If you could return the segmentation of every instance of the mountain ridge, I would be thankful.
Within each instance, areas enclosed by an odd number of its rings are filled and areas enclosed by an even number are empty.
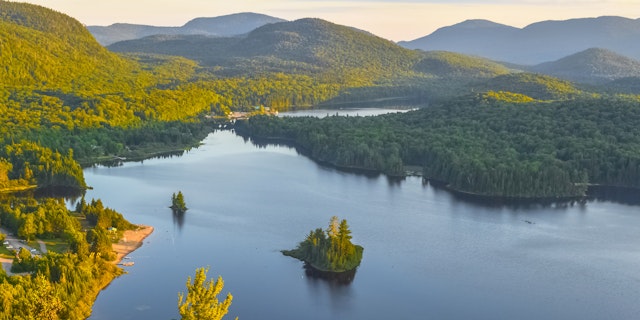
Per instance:
[[[472,55],[481,56],[492,60],[527,65],[534,65],[545,62],[557,60],[563,57],[594,47],[604,48],[635,59],[640,59],[640,19],[633,19],[615,16],[602,16],[594,18],[580,18],[564,20],[551,20],[536,22],[522,28],[518,28],[492,23],[486,23],[474,26],[468,20],[451,26],[441,28],[430,34],[410,41],[398,42],[403,46],[410,49],[419,49],[427,51],[437,50],[452,51]],[[487,28],[486,25],[492,25],[496,28]]]
[[[557,60],[544,63],[534,66],[530,70],[535,72],[547,74],[555,77],[576,82],[594,84],[601,84],[618,79],[636,77],[640,77],[640,61],[624,56],[610,50],[599,48],[591,48]]]
[[[191,20],[181,26],[157,26],[140,24],[120,23],[115,23],[108,26],[87,26],[87,28],[94,36],[99,43],[105,46],[121,41],[138,39],[155,35],[202,35],[223,37],[227,37],[241,35],[266,24],[286,21],[286,20],[262,14],[249,12],[244,12],[214,17],[198,17]]]
[[[354,72],[358,69],[358,77],[364,76],[363,70],[368,70],[370,78],[375,78],[388,70],[401,68],[408,69],[419,58],[416,52],[398,46],[393,42],[352,27],[335,24],[324,20],[312,18],[304,18],[297,20],[268,24],[255,29],[244,36],[231,38],[215,38],[203,36],[184,35],[166,36],[154,36],[136,40],[123,41],[110,45],[109,49],[116,52],[139,52],[183,56],[209,66],[216,65],[234,69],[248,66],[253,70],[297,70],[304,73],[318,73],[335,72],[342,67]]]

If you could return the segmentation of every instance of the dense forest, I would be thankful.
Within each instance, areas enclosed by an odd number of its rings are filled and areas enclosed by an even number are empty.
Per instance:
[[[314,159],[347,168],[362,168],[402,176],[406,165],[422,166],[425,178],[444,181],[453,189],[482,195],[516,197],[565,197],[582,196],[589,184],[640,187],[640,103],[637,99],[620,97],[581,99],[550,102],[513,103],[497,99],[498,94],[474,96],[411,112],[373,117],[282,118],[264,116],[254,117],[240,124],[237,130],[256,138],[272,138],[289,140],[305,150]]]
[[[110,261],[115,258],[111,244],[120,237],[107,229],[115,225],[125,230],[135,227],[122,218],[121,214],[103,206],[99,199],[87,204],[82,200],[76,211],[68,211],[63,199],[4,196],[0,201],[0,222],[2,227],[28,241],[43,239],[56,245],[50,246],[47,255],[33,255],[23,248],[15,255],[12,272],[26,272],[24,276],[8,276],[0,268],[0,319],[85,319],[90,315],[93,302],[99,291],[123,271]]]
[[[363,251],[363,247],[351,243],[352,236],[346,218],[340,221],[337,216],[333,216],[330,220],[327,230],[325,231],[320,228],[311,231],[307,236],[294,250],[282,250],[283,255],[294,257],[309,264],[314,268],[321,271],[336,272],[343,272],[353,270],[359,266],[362,258]]]

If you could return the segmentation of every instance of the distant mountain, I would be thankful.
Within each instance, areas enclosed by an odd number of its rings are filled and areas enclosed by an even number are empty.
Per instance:
[[[482,56],[492,60],[529,65],[533,65],[549,61],[553,61],[569,55],[595,47],[607,49],[635,59],[640,59],[640,19],[635,20],[621,17],[604,16],[596,18],[585,18],[560,21],[545,21],[532,24],[522,29],[502,25],[483,20],[470,20],[451,26],[439,29],[427,36],[398,44],[411,49],[421,49],[426,51],[437,50],[453,51],[466,54]]]
[[[437,30],[428,36],[411,41],[398,42],[401,46],[412,49],[421,49],[425,51],[448,51],[485,57],[492,59],[494,57],[500,54],[503,49],[500,48],[502,40],[511,38],[519,29],[505,25],[496,23],[486,20],[468,20],[452,26],[443,27]]]
[[[556,77],[576,82],[595,84],[601,84],[617,79],[633,77],[640,77],[640,61],[623,56],[609,50],[597,48],[592,48],[555,61],[544,63],[538,65],[531,68],[531,71],[547,74]]]
[[[419,58],[419,54],[414,51],[403,48],[390,41],[357,29],[331,23],[323,20],[306,18],[290,22],[282,22],[265,25],[254,30],[242,37],[228,38],[217,38],[189,35],[154,36],[141,39],[118,42],[109,46],[110,50],[118,52],[137,52],[183,56],[198,61],[203,64],[221,66],[231,69],[239,69],[264,72],[269,71],[296,73],[323,72],[345,72],[339,77],[367,77],[374,79],[383,74],[391,75],[393,71],[410,69]],[[352,73],[355,68],[363,72]]]
[[[219,37],[230,37],[245,34],[259,27],[267,24],[286,21],[285,20],[261,14],[251,13],[239,13],[223,16],[207,18],[197,18],[190,21],[184,25],[179,27],[164,27],[145,25],[119,23],[108,26],[88,26],[87,28],[94,36],[98,42],[105,46],[116,42],[141,38],[154,35],[203,35]]]

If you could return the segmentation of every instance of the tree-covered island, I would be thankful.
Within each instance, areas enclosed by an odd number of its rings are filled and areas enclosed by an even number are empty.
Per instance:
[[[363,251],[363,247],[358,245],[351,244],[351,232],[347,223],[346,219],[339,221],[338,216],[333,216],[326,231],[318,228],[314,231],[310,231],[305,240],[300,242],[296,248],[292,250],[282,250],[282,254],[304,261],[312,267],[318,270],[328,272],[343,272],[353,270],[359,266],[362,258]]]
[[[172,204],[170,207],[172,210],[174,214],[184,214],[187,210],[186,204],[184,200],[184,197],[181,191],[178,191],[178,193],[173,193],[172,196]]]

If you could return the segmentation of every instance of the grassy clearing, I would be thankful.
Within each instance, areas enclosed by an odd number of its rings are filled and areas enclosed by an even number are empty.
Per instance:
[[[3,245],[0,245],[0,258],[7,258],[11,259],[15,257],[15,255],[8,249]]]
[[[68,251],[69,247],[69,245],[66,240],[59,238],[55,238],[57,239],[50,239],[42,240],[45,244],[47,248],[48,251],[50,251],[58,253],[64,253]],[[37,242],[32,246],[35,248],[39,250],[40,246]]]

